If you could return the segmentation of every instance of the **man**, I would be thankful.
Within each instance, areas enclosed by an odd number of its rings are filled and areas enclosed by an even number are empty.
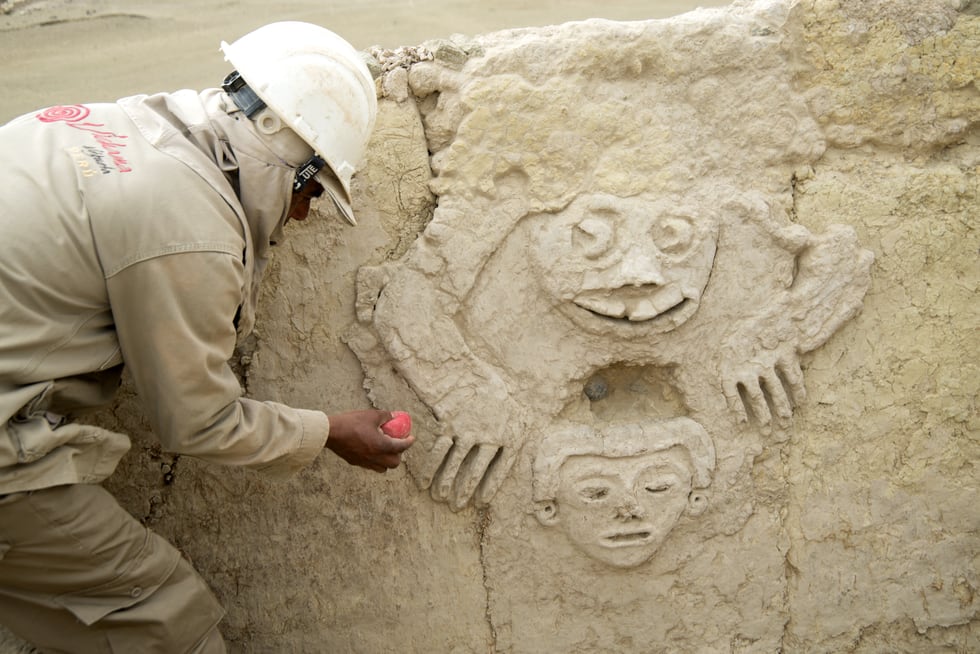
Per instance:
[[[238,338],[252,330],[259,280],[286,221],[305,219],[311,199],[323,193],[352,225],[350,179],[371,135],[377,109],[374,83],[360,55],[346,41],[319,26],[275,22],[221,47],[235,69],[221,89],[125,98],[116,103],[53,107],[23,116],[0,128],[0,177],[0,598],[0,622],[47,652],[224,652],[217,624],[224,613],[201,578],[168,542],[142,527],[97,484],[110,475],[130,445],[126,436],[73,421],[78,414],[111,401],[124,365],[128,368],[154,431],[168,451],[285,476],[309,464],[325,446],[352,464],[382,472],[397,465],[414,438],[393,439],[379,428],[393,416],[387,411],[364,410],[332,415],[243,398],[239,381],[228,365]]]

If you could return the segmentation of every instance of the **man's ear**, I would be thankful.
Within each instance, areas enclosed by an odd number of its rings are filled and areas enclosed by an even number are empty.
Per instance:
[[[558,520],[558,508],[556,502],[552,500],[544,500],[546,501],[537,502],[535,508],[535,514],[539,522],[544,526],[554,526]]]
[[[687,515],[694,516],[699,516],[707,509],[709,502],[708,494],[704,491],[693,491],[689,494],[688,503],[686,510]]]

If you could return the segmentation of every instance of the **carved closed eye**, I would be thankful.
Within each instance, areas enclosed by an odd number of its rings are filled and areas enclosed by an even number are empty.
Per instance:
[[[582,498],[588,501],[599,501],[605,499],[609,494],[609,487],[590,486],[581,489],[579,492]]]
[[[672,486],[671,484],[652,484],[646,486],[644,490],[649,493],[654,494],[659,494],[668,492]]]
[[[588,258],[595,258],[600,256],[610,248],[613,240],[613,228],[609,223],[597,218],[585,218],[573,227],[573,245],[578,249]]]
[[[669,255],[681,255],[687,252],[695,242],[695,229],[691,218],[684,216],[666,216],[654,224],[651,235],[657,248],[662,252]]]

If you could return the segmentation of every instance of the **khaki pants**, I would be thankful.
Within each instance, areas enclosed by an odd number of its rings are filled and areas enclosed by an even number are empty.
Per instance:
[[[75,654],[132,652],[170,654],[226,652],[217,626],[224,612],[203,580],[172,545],[141,525],[120,506],[110,494],[98,485],[70,485],[0,497],[0,623],[45,652],[63,652]]]

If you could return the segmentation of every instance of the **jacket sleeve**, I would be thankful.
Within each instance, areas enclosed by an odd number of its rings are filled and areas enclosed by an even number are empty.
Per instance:
[[[222,464],[248,466],[285,477],[312,462],[325,445],[329,430],[328,418],[323,412],[295,409],[275,402],[261,402],[243,397],[242,385],[228,364],[236,343],[234,319],[241,297],[243,266],[240,260],[226,252],[192,251],[154,257],[128,266],[107,279],[107,289],[124,361],[130,372],[154,430],[165,449]]]

